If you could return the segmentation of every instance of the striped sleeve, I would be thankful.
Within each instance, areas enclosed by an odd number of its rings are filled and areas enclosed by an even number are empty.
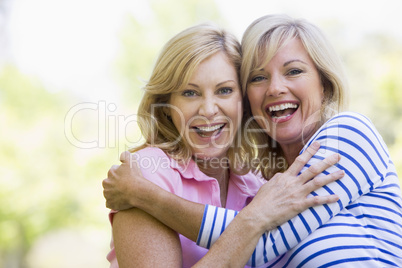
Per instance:
[[[258,243],[256,249],[247,264],[256,268],[283,254],[298,244],[310,234],[327,222],[344,208],[361,196],[368,193],[380,185],[385,178],[390,161],[387,149],[381,137],[367,118],[357,113],[341,113],[331,119],[323,125],[303,148],[302,153],[313,141],[319,141],[321,145],[320,150],[306,165],[302,171],[317,162],[334,153],[338,153],[342,156],[339,163],[323,172],[325,175],[340,169],[345,170],[345,176],[340,180],[331,183],[310,194],[323,196],[336,193],[341,199],[336,203],[323,205],[308,209],[277,228],[263,234]],[[205,212],[197,243],[201,246],[209,248],[215,242],[226,227],[234,218],[237,213],[226,209],[207,206]]]

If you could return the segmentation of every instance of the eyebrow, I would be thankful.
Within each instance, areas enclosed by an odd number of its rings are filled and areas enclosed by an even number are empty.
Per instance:
[[[237,83],[233,80],[228,80],[221,82],[216,85],[218,87],[228,82],[230,82]],[[190,86],[192,86],[198,88],[199,88],[199,86],[195,84],[191,83],[187,84]]]
[[[298,59],[293,59],[295,60],[290,60],[284,63],[283,66],[284,67],[285,67],[290,64],[294,62],[298,62],[302,63],[306,65],[308,65],[307,63],[303,61]],[[264,71],[264,68],[260,68],[262,69],[255,70],[258,71]]]
[[[304,64],[309,65],[307,63],[303,61],[298,59],[293,59],[295,60],[290,60],[284,63],[283,66],[284,67],[285,67],[290,64],[294,62],[300,62]]]
[[[230,82],[237,83],[233,80],[227,80],[222,82],[221,82],[216,85],[219,86],[220,86],[228,82]]]
[[[198,88],[199,88],[199,86],[195,84],[191,83],[187,84],[190,86],[192,86]]]

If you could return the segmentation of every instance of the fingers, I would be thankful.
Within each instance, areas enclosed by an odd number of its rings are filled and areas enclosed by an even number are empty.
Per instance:
[[[115,172],[119,167],[119,165],[112,165],[108,172],[107,177],[110,178],[112,177]]]
[[[105,178],[107,179],[102,180],[102,186],[105,191],[105,187],[106,187],[108,183],[107,180],[109,179]]]
[[[137,160],[138,160],[138,155],[134,154],[136,153],[131,153],[128,151],[124,151],[126,152],[121,153],[120,158],[121,163],[122,161],[122,165],[129,165],[131,169],[132,168],[137,168],[139,169],[140,167]]]
[[[307,183],[307,190],[308,192],[312,192],[332,182],[342,178],[343,176],[344,178],[345,172],[342,170],[338,170],[338,171],[328,174],[329,175],[315,177],[315,178]]]
[[[122,163],[129,162],[130,162],[131,158],[131,153],[129,151],[126,151],[122,152],[120,156],[120,160]]]
[[[299,180],[300,179],[304,182],[306,182],[318,175],[330,167],[336,164],[340,159],[340,155],[338,154],[334,154],[329,156],[323,160],[316,163],[312,165],[299,176]]]
[[[108,200],[107,196],[108,194],[107,187],[108,189],[109,179],[107,178],[103,180],[102,183],[103,191],[103,195],[106,200],[106,207],[109,208],[108,204]]]
[[[327,196],[315,196],[307,198],[306,201],[305,205],[308,207],[312,207],[325,204],[333,203],[338,201],[339,200],[339,196],[335,195],[329,195]]]
[[[320,146],[319,142],[315,141],[300,155],[296,158],[293,164],[288,168],[287,172],[292,175],[297,175],[301,170],[308,162],[311,158],[318,150],[320,147]]]

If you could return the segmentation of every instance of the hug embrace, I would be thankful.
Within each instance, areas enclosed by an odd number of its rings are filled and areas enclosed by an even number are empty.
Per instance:
[[[121,154],[121,165],[112,165],[103,184],[107,207],[112,209],[109,215],[113,233],[110,252],[107,257],[112,267],[377,267],[402,267],[402,198],[398,177],[386,145],[369,119],[363,115],[347,111],[348,88],[341,61],[319,28],[303,19],[294,19],[285,15],[268,15],[255,20],[246,30],[240,44],[233,35],[212,24],[202,24],[186,29],[172,38],[161,51],[149,80],[144,88],[145,92],[138,111],[139,125],[145,141],[143,145]]]

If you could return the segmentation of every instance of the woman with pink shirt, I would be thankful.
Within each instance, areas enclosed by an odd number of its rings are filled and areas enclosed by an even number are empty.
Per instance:
[[[313,144],[284,174],[276,174],[282,179],[273,179],[264,185],[265,181],[259,176],[252,173],[242,174],[243,156],[250,149],[242,134],[244,129],[242,99],[242,94],[239,78],[241,60],[241,49],[239,43],[234,36],[212,25],[203,24],[185,30],[172,38],[164,47],[157,61],[149,81],[145,87],[145,92],[138,111],[139,125],[146,142],[141,146],[123,154],[121,158],[122,166],[112,166],[108,174],[110,178],[123,172],[130,172],[130,164],[136,164],[145,178],[171,193],[190,201],[238,210],[240,210],[250,202],[260,188],[272,192],[272,201],[266,206],[271,206],[273,213],[271,221],[275,226],[284,222],[311,206],[338,201],[338,197],[334,195],[306,198],[310,192],[328,183],[340,178],[342,174],[338,173],[311,180],[316,175],[338,161],[338,157],[331,157],[321,162],[299,175],[301,169],[318,149],[317,144]],[[181,230],[180,235],[149,214],[138,208],[131,208],[126,210],[111,211],[110,218],[113,228],[113,238],[108,259],[113,267],[190,267],[197,263],[208,252],[186,237],[194,238],[195,234],[193,228]],[[200,218],[190,219],[183,217],[187,221],[194,221],[199,225]],[[287,180],[289,187],[282,187]],[[201,215],[203,207],[199,207]]]

